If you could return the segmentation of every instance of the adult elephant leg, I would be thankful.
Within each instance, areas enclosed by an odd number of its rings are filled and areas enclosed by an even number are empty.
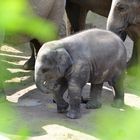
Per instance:
[[[75,4],[74,4],[68,0],[67,0],[66,5],[66,9],[65,7],[67,15],[67,16],[71,25],[71,33],[80,31],[79,27],[79,23],[78,25],[79,22],[78,19],[79,21],[80,10],[80,6],[79,6]]]
[[[82,7],[80,8],[79,21],[78,19],[79,24],[78,22],[79,28],[80,30],[84,30],[85,28],[86,23],[86,19],[88,11],[88,10]]]
[[[65,37],[66,35],[66,27],[65,22],[63,18],[64,18],[64,14],[65,10],[64,11],[65,7],[65,0],[61,0],[61,3],[59,0],[55,0],[57,1],[55,2],[51,11],[48,16],[48,19],[54,23],[55,23],[55,24],[58,28],[58,33],[59,37]]]
[[[88,11],[87,9],[76,4],[72,3],[68,1],[66,4],[66,12],[71,25],[71,33],[79,32],[80,31],[85,29],[85,25],[87,13]]]
[[[35,60],[38,52],[41,47],[41,45],[37,39],[34,39],[30,40],[31,56],[31,57],[27,60],[23,66],[24,69],[27,70],[34,70]]]
[[[72,3],[68,1],[66,4],[66,12],[71,25],[71,33],[79,32],[81,30],[85,29],[85,25],[87,13],[88,11],[87,9],[76,4]]]
[[[84,8],[77,5],[73,6],[75,7],[71,7],[70,12],[66,13],[68,14],[68,17],[70,21],[72,27],[71,32],[76,33],[74,32],[78,32],[85,29],[86,19],[87,14],[88,10]]]

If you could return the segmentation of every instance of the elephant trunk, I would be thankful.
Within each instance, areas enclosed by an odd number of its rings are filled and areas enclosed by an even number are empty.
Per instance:
[[[35,83],[38,89],[44,93],[47,93],[48,91],[48,89],[46,85],[45,80],[43,76],[44,75],[38,74],[35,73]]]
[[[118,35],[123,41],[125,41],[127,34],[125,30],[125,29],[127,25],[125,25],[125,21],[124,23],[117,15],[115,18],[114,9],[115,7],[114,6],[116,4],[113,4],[113,5],[111,8],[110,12],[108,16],[106,29],[111,31]]]
[[[35,83],[38,89],[44,93],[50,94],[51,93],[52,94],[56,89],[56,82],[52,80],[50,81],[46,81],[45,76],[43,73],[39,73],[39,71],[37,74],[35,70],[35,72]]]

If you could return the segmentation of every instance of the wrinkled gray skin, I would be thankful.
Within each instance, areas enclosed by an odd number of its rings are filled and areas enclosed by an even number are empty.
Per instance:
[[[81,92],[86,83],[89,82],[91,83],[90,98],[86,105],[88,109],[101,107],[100,99],[103,82],[107,81],[114,87],[115,91],[113,106],[116,107],[121,107],[124,103],[123,78],[126,65],[126,50],[124,45],[121,39],[116,35],[112,32],[98,29],[93,29],[84,31],[75,35],[67,37],[63,39],[56,41],[49,42],[43,45],[39,51],[35,65],[35,81],[36,85],[42,92],[46,93],[53,92],[55,96],[57,107],[58,112],[62,113],[66,111],[69,105],[71,107],[67,113],[67,117],[74,119],[79,118],[81,114],[80,113],[80,106]],[[69,104],[64,101],[63,96],[64,93],[68,88]]]
[[[67,35],[66,34],[65,24],[63,20],[64,13],[65,9],[65,0],[28,0],[31,7],[36,15],[44,19],[44,20],[48,20],[54,23],[58,29],[59,30],[58,35],[59,33],[59,37],[63,37]],[[30,69],[34,69],[35,58],[37,54],[39,49],[40,49],[41,45],[40,45],[41,43],[36,40],[34,40],[28,37],[26,38],[23,37],[23,42],[28,42],[30,39],[30,47],[32,52],[31,57],[24,65],[23,68],[27,70]]]
[[[28,0],[32,8],[36,15],[37,15],[44,19],[52,21],[58,28],[60,31],[60,27],[63,22],[63,19],[65,7],[65,0],[58,0],[60,1],[56,0]],[[59,32],[60,36],[65,36],[65,33]]]
[[[132,65],[139,64],[140,66],[140,45],[139,41],[140,37],[140,0],[113,0],[112,3],[111,9],[108,17],[107,24],[107,29],[112,31],[119,35],[121,38],[121,35],[124,31],[127,32],[127,33],[134,42],[134,45],[132,57],[129,63],[130,67]]]

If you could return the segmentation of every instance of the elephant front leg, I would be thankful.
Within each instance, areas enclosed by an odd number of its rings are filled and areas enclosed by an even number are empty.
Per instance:
[[[83,8],[81,8],[80,11],[79,22],[79,26],[80,30],[84,30],[86,27],[86,19],[88,11],[87,9]]]
[[[71,33],[79,32],[80,30],[84,30],[85,28],[85,23],[88,10],[70,1],[67,1],[66,4],[66,12],[69,20],[72,27],[71,28]]]
[[[103,83],[99,84],[96,85],[92,84],[91,84],[90,99],[87,103],[86,106],[87,109],[94,109],[102,107],[101,106],[101,95]]]
[[[63,81],[59,82],[59,84],[57,88],[58,88],[56,92],[55,90],[54,97],[55,102],[56,100],[57,108],[57,112],[59,113],[63,113],[67,111],[69,105],[63,98],[63,96],[65,92],[66,91],[68,86],[67,81],[63,80],[65,81],[61,80]]]
[[[73,82],[69,84],[68,90],[68,94],[70,99],[69,98],[70,109],[67,113],[66,116],[72,119],[76,119],[80,117],[81,115],[80,110],[81,96],[81,90],[82,90],[80,86],[79,88],[79,85],[74,82]]]

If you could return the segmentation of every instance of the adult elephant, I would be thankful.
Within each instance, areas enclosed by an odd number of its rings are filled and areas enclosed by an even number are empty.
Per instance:
[[[52,21],[57,26],[59,31],[58,35],[62,37],[63,37],[67,34],[66,33],[65,27],[63,19],[65,8],[65,0],[28,0],[30,5],[31,5],[32,8],[35,13],[36,14],[42,18],[48,20]],[[28,61],[24,64],[23,68],[27,70],[29,69],[31,69],[29,70],[34,69],[35,59],[36,55],[38,52],[42,44],[43,43],[41,43],[36,39],[30,39],[31,56]],[[63,30],[61,29],[64,28]]]
[[[89,10],[90,10],[95,13],[96,13],[105,17],[109,17],[108,16],[110,9],[112,0],[97,0],[99,1],[95,0],[67,0],[66,3],[66,9],[67,15],[71,24],[71,32],[77,32],[81,30],[85,29],[85,23],[87,14]]]
[[[111,9],[109,15],[107,22],[107,29],[112,31],[119,35],[121,38],[122,33],[126,32],[134,42],[134,46],[132,56],[129,62],[129,65],[132,66],[136,65],[140,66],[140,0],[113,0],[112,3]]]

